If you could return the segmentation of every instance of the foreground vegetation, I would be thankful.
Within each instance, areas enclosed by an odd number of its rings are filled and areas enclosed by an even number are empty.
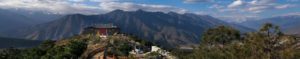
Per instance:
[[[194,47],[194,50],[190,52],[185,52],[178,50],[173,50],[173,55],[175,55],[181,59],[296,59],[300,58],[299,41],[296,36],[288,35],[281,32],[278,26],[275,26],[271,24],[265,24],[259,31],[246,33],[247,34],[241,34],[239,31],[229,27],[221,26],[207,30],[203,35],[201,41],[200,45],[198,47]],[[124,56],[129,58],[134,56],[127,53],[133,49],[132,40],[139,43],[144,46],[150,46],[154,43],[144,41],[133,36],[126,39],[122,36],[109,38],[108,42],[94,36],[75,36],[69,39],[59,41],[55,41],[47,40],[37,47],[28,49],[13,49],[13,48],[1,50],[0,53],[0,59],[77,59],[83,56],[85,56],[84,53],[89,53],[88,50],[92,50],[94,48],[89,48],[89,46],[95,46],[100,47],[97,45],[105,45],[101,47],[107,47],[107,51],[108,55]],[[149,54],[149,56],[157,55],[159,54],[154,52]]]
[[[44,42],[39,46],[34,48],[26,49],[13,49],[15,48],[6,49],[2,50],[0,54],[0,59],[65,59],[63,58],[71,59],[78,58],[78,56],[80,56],[86,48],[86,44],[85,41],[81,41],[73,40],[66,44],[61,46],[55,45],[55,41],[48,40]]]
[[[153,44],[150,42],[148,42],[141,39],[137,39],[137,37],[133,36],[112,36],[107,39],[101,39],[100,37],[93,35],[88,34],[86,35],[81,35],[75,36],[65,39],[56,41],[48,40],[45,41],[38,46],[39,47],[29,48],[24,49],[12,48],[4,49],[0,50],[0,59],[81,59],[92,58],[93,54],[92,56],[91,53],[98,53],[102,51],[98,51],[94,52],[94,50],[103,49],[107,49],[107,51],[106,51],[108,56],[112,55],[115,56],[123,56],[128,57],[130,56],[129,52],[133,49],[132,42],[138,42],[143,46],[150,46]]]
[[[216,28],[210,29],[203,35],[200,46],[195,48],[192,54],[182,55],[183,53],[178,52],[174,53],[182,59],[298,59],[300,58],[299,41],[296,36],[287,35],[283,34],[280,30],[278,26],[275,26],[271,24],[267,23],[258,31],[256,32],[252,32],[245,34],[240,34],[240,32],[236,30],[229,27],[223,26],[218,27]]]

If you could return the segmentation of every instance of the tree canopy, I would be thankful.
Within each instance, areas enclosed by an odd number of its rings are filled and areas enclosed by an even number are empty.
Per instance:
[[[298,47],[297,48],[297,43],[299,43],[295,37],[295,36],[283,34],[280,30],[279,27],[269,23],[266,23],[259,31],[255,32],[250,32],[245,34],[241,34],[236,30],[229,27],[223,26],[219,26],[219,27],[207,30],[202,37],[203,37],[201,43],[198,48],[195,48],[193,52],[191,54],[178,56],[181,58],[188,59],[298,59],[300,56],[300,51]]]

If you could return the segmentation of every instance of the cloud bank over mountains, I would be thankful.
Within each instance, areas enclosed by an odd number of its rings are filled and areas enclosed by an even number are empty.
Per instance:
[[[228,4],[220,3],[216,3],[213,5],[208,8],[210,8],[214,10],[213,12],[207,14],[210,14],[219,18],[228,19],[232,19],[229,21],[236,22],[241,22],[246,21],[250,19],[258,19],[260,18],[274,16],[274,15],[267,16],[263,16],[266,14],[273,13],[278,13],[275,11],[283,11],[290,8],[298,8],[299,3],[297,4],[298,3],[291,4],[293,3],[286,3],[289,2],[296,2],[299,0],[233,0],[233,1],[226,3]],[[285,3],[281,3],[282,1],[287,2]],[[216,11],[218,12],[215,12]]]
[[[181,13],[185,13],[187,10],[181,8],[177,8],[172,6],[164,5],[158,5],[146,4],[142,4],[127,2],[120,2],[121,0],[2,0],[0,2],[0,8],[5,9],[19,9],[33,11],[41,11],[58,14],[74,14],[78,13],[83,14],[99,14],[104,13],[117,9],[119,9],[127,11],[134,11],[139,9],[143,9],[143,10],[155,12],[159,11],[164,12],[169,12],[171,11]],[[90,5],[90,3],[93,4],[97,4],[95,5]],[[125,1],[126,0],[122,0],[123,1]]]
[[[200,14],[211,15],[215,17],[234,22],[241,22],[245,21],[249,19],[256,19],[266,17],[270,17],[275,15],[279,15],[279,12],[278,14],[270,15],[270,13],[276,13],[279,11],[289,11],[287,12],[283,12],[280,14],[286,13],[284,14],[293,13],[295,12],[289,12],[291,7],[292,8],[299,8],[294,10],[300,10],[299,5],[300,4],[300,0],[1,0],[0,3],[0,9],[10,9],[19,10],[36,11],[40,11],[49,13],[60,14],[78,14],[76,13],[89,15],[92,14],[101,14],[109,12],[118,9],[128,11],[134,11],[140,9],[153,12],[167,12],[188,13],[193,13]]]

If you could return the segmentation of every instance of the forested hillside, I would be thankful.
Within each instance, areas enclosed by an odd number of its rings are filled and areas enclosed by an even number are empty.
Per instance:
[[[137,37],[129,35],[127,36],[121,35],[117,35],[109,36],[109,37],[105,39],[95,35],[85,34],[87,35],[80,35],[60,40],[55,41],[49,40],[44,41],[43,43],[36,47],[23,49],[9,48],[0,50],[0,59],[84,59],[101,58],[101,56],[105,56],[108,58],[112,56],[114,56],[117,58],[127,58],[131,59],[136,58],[140,58],[141,55],[137,56],[131,53],[135,48],[136,50],[136,46],[144,47],[148,47],[154,45],[152,42],[148,42],[137,38]],[[144,51],[145,54],[143,58],[150,59],[148,58],[160,57],[162,55],[155,52],[149,52],[149,49],[142,49],[140,49]],[[148,50],[149,53],[145,53]]]
[[[241,34],[236,30],[229,27],[223,26],[218,27],[216,28],[210,29],[206,31],[202,38],[200,46],[194,48],[193,52],[191,53],[186,53],[178,51],[174,52],[174,54],[183,59],[296,59],[300,58],[299,42],[299,38],[295,36],[283,34],[280,30],[279,27],[271,24],[265,24],[260,30],[256,32],[252,32],[245,34]]]

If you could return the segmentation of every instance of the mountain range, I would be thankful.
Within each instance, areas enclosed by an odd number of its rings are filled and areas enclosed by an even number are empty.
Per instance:
[[[299,29],[300,25],[300,15],[287,15],[283,16],[279,16],[268,18],[263,19],[259,20],[255,20],[249,21],[242,23],[240,23],[244,26],[251,28],[256,29],[258,30],[260,27],[261,26],[265,23],[271,23],[275,25],[280,26],[280,27],[282,30],[283,31],[288,34],[300,34],[300,27]]]
[[[40,12],[32,12],[24,11],[12,10],[0,9],[0,32],[3,31],[14,29],[18,29],[17,28],[30,26],[43,23],[48,22],[52,20],[56,19],[62,16],[63,15],[49,14],[48,14]]]
[[[32,20],[31,19],[26,17],[22,15],[20,15],[16,13],[5,10],[1,10],[0,8],[0,20],[1,18],[0,23],[1,21],[0,26],[1,27],[0,31],[8,30],[9,29],[21,27],[25,26],[34,25],[32,23],[36,21]]]
[[[30,39],[37,40],[45,40],[49,39],[54,40],[60,39],[76,35],[78,35],[82,32],[84,28],[95,25],[100,24],[112,24],[117,25],[120,29],[121,27],[121,32],[134,35],[141,38],[155,43],[160,45],[164,45],[166,47],[176,47],[184,45],[184,46],[189,45],[194,45],[199,43],[200,41],[201,34],[207,29],[222,25],[228,26],[245,31],[251,31],[250,29],[245,27],[234,24],[230,24],[215,18],[211,16],[205,15],[200,15],[185,13],[187,14],[179,14],[172,12],[167,13],[157,12],[147,12],[142,10],[132,11],[128,11],[116,10],[105,14],[95,15],[88,15],[74,14],[65,16],[53,21],[47,23],[39,24],[38,25],[11,31],[5,31],[4,33],[9,36],[14,37]]]

